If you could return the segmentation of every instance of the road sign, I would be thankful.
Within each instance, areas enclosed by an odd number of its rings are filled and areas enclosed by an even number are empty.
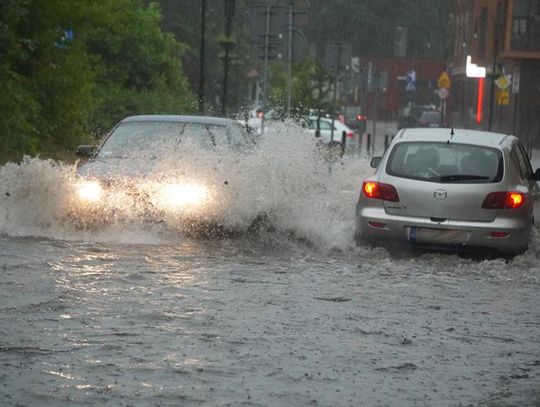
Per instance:
[[[449,89],[451,86],[451,81],[449,76],[447,72],[445,71],[443,72],[442,72],[438,79],[437,84],[439,88],[444,89]]]
[[[506,90],[500,90],[497,96],[497,105],[501,106],[505,106],[509,105],[510,97],[509,92]]]
[[[514,67],[512,81],[512,93],[517,94],[519,93],[520,87],[520,71],[519,67]]]
[[[447,88],[439,88],[437,91],[437,93],[440,99],[444,100],[447,99],[450,93],[449,89]]]
[[[412,70],[411,71],[407,73],[406,80],[407,81],[406,86],[406,90],[409,91],[415,91],[416,89],[416,71]]]
[[[506,90],[511,84],[511,77],[508,75],[501,75],[500,77],[495,80],[495,83],[499,89],[504,90]]]

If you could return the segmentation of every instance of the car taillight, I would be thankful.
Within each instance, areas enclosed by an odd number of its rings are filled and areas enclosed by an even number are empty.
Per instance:
[[[367,120],[365,119],[367,118],[363,115],[360,114],[356,116],[356,120],[359,121]]]
[[[353,132],[347,132],[346,135],[348,138],[353,138],[355,137],[355,133]]]
[[[487,195],[482,205],[482,208],[487,209],[514,209],[518,208],[522,206],[525,200],[525,195],[521,193],[517,192],[492,192]]]
[[[394,202],[399,202],[399,197],[397,192],[394,186],[387,184],[369,181],[363,183],[362,191],[367,198],[378,199]]]

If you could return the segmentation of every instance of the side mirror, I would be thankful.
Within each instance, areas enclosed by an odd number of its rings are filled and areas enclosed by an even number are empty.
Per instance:
[[[536,181],[540,181],[540,168],[536,169],[536,170],[534,174],[534,178]]]
[[[90,157],[94,154],[95,150],[95,146],[89,145],[81,145],[76,148],[75,153],[77,156],[82,157]]]
[[[373,168],[377,168],[382,160],[382,157],[378,156],[377,157],[373,157],[370,163],[370,166]]]

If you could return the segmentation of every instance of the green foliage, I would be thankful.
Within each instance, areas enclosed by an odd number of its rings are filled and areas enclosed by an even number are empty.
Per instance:
[[[171,34],[163,33],[159,26],[161,17],[157,6],[153,3],[147,8],[128,8],[130,4],[137,3],[132,0],[122,0],[106,5],[100,2],[102,9],[100,14],[112,19],[111,23],[99,26],[89,34],[88,43],[89,50],[100,62],[96,82],[96,95],[100,104],[93,116],[94,131],[101,132],[107,129],[115,122],[129,114],[156,113],[184,113],[193,111],[194,99],[189,93],[186,79],[182,74],[181,58],[184,48]]]
[[[90,140],[91,131],[103,132],[125,115],[145,113],[183,113],[192,111],[193,102],[180,62],[184,47],[169,34],[163,33],[160,28],[161,17],[157,6],[152,3],[146,7],[142,0],[1,0],[0,5],[0,79],[4,91],[0,95],[0,160],[18,159],[24,154],[42,153],[47,156],[65,156],[65,151],[72,151],[77,144]],[[73,32],[73,38],[66,35],[66,29]]]
[[[329,108],[329,91],[328,84],[333,78],[329,71],[323,68],[319,61],[315,58],[309,56],[293,66],[292,79],[292,95],[291,108],[294,115],[299,116],[305,116],[310,108],[318,108],[324,110]],[[287,74],[286,67],[281,63],[277,63],[272,65],[270,77],[269,98],[271,105],[278,109],[285,109],[287,102]]]

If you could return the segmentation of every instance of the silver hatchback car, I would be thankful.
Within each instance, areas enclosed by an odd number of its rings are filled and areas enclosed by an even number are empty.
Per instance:
[[[356,209],[355,240],[359,243],[383,243],[391,241],[402,241],[417,245],[451,248],[477,248],[494,249],[509,257],[523,252],[527,249],[530,229],[534,222],[534,200],[540,196],[540,190],[536,182],[540,179],[540,169],[533,171],[525,150],[517,138],[509,135],[479,131],[425,128],[427,129],[403,129],[396,136],[383,157],[374,157],[371,164],[376,169],[375,173],[363,182]]]

